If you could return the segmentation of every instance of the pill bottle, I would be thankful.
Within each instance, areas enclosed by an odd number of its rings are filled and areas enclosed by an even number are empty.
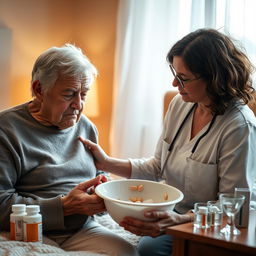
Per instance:
[[[24,241],[29,242],[42,242],[42,215],[38,212],[40,212],[40,207],[37,205],[28,205],[26,208],[27,215],[23,216],[24,232]]]
[[[23,239],[23,218],[26,214],[26,205],[24,204],[15,204],[13,205],[12,206],[12,212],[10,215],[10,240],[22,241]]]

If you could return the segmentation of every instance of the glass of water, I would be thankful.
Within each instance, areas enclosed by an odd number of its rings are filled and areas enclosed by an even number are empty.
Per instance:
[[[222,224],[223,212],[222,205],[221,205],[219,200],[215,201],[208,201],[207,204],[209,214],[209,218],[210,226],[214,226],[213,227],[217,226],[221,226]]]
[[[199,202],[194,204],[194,215],[195,213],[194,221],[194,225],[196,228],[200,228],[204,229],[209,227],[209,215],[208,210],[207,203],[203,203]]]
[[[243,195],[236,195],[236,196],[233,194],[221,194],[220,196],[220,200],[222,207],[224,211],[228,217],[228,221],[226,226],[223,228],[222,228],[220,232],[227,235],[239,235],[241,232],[236,228],[235,223],[235,216],[239,211],[244,202],[245,198],[245,196]]]

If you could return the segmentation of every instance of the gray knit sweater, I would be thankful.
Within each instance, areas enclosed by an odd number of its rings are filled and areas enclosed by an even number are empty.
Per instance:
[[[91,153],[78,141],[77,137],[82,136],[96,142],[97,140],[97,130],[90,120],[83,115],[77,124],[64,130],[60,130],[56,127],[48,127],[41,124],[34,119],[28,111],[28,103],[26,103],[0,112],[0,230],[9,230],[9,218],[11,211],[11,205],[20,203],[40,205],[41,212],[43,217],[43,228],[44,232],[58,233],[74,231],[80,228],[86,223],[88,216],[82,215],[73,215],[64,217],[60,198],[62,194],[66,194],[79,183],[92,178],[96,176],[96,170]]]

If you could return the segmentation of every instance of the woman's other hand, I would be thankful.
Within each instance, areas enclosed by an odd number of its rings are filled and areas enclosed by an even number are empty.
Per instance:
[[[147,236],[156,237],[160,235],[165,234],[166,229],[170,226],[192,221],[192,217],[189,213],[185,214],[179,214],[175,212],[171,211],[172,212],[162,211],[147,211],[149,212],[145,212],[145,217],[154,219],[158,219],[154,221],[144,221],[140,220],[130,217],[126,217],[120,222],[120,226],[124,227],[124,229],[129,231],[134,234],[141,236]]]

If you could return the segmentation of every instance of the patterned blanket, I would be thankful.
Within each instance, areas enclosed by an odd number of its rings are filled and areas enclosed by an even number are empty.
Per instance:
[[[74,252],[70,251],[65,251],[60,248],[47,244],[49,239],[45,237],[43,239],[43,243],[22,242],[18,241],[9,241],[9,233],[5,232],[0,232],[0,256],[43,256],[41,255],[50,256],[99,256],[104,254],[98,254],[90,252],[83,251],[78,251]],[[113,221],[111,217],[107,214],[100,216],[95,216],[95,220],[104,226],[110,229],[115,233],[118,234],[134,245],[136,245],[138,241],[139,237],[130,233],[126,231]]]

